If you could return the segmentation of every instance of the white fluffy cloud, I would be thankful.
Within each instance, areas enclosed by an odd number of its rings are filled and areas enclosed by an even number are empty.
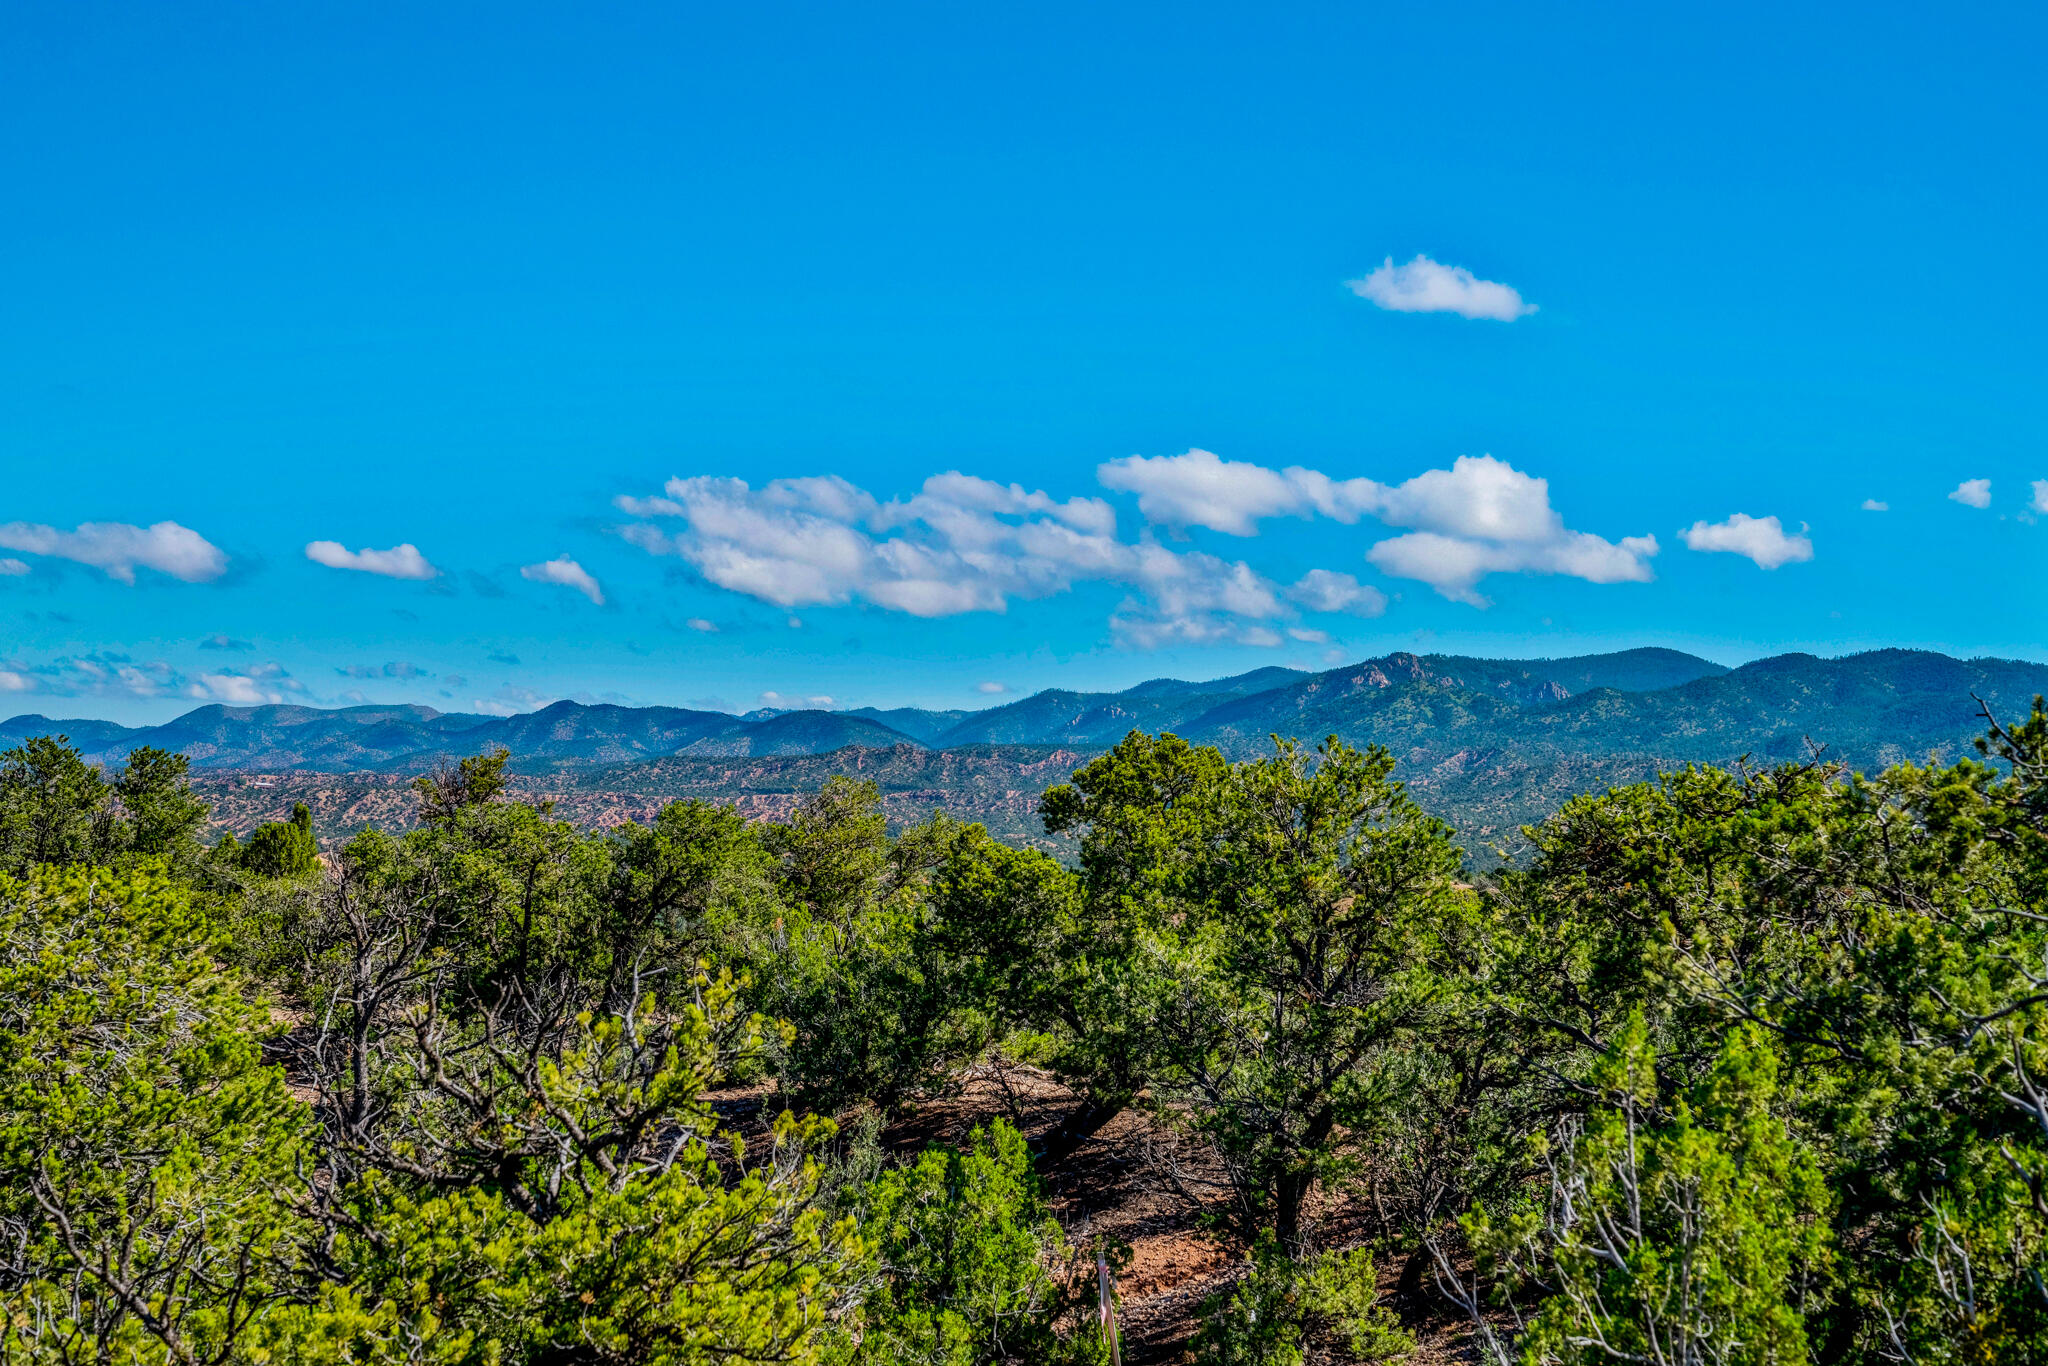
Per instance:
[[[384,550],[366,548],[360,551],[351,551],[338,542],[322,540],[309,543],[304,549],[307,559],[331,568],[357,571],[403,580],[429,580],[441,574],[412,543],[406,543]]]
[[[1352,575],[1317,568],[1308,572],[1287,591],[1291,599],[1311,611],[1330,613],[1344,613],[1364,617],[1376,617],[1383,614],[1387,605],[1386,595],[1378,589],[1362,584]]]
[[[524,566],[519,571],[522,578],[531,581],[558,585],[570,588],[580,593],[597,606],[605,605],[605,598],[599,582],[573,559],[565,555],[549,561]]]
[[[86,655],[56,658],[39,664],[16,663],[0,677],[0,691],[37,691],[69,698],[93,697],[135,699],[183,698],[243,705],[281,702],[307,696],[307,688],[275,662],[257,664],[244,669],[224,669],[188,677],[163,660],[138,661],[118,652],[96,652]]]
[[[916,495],[885,503],[841,479],[777,480],[757,490],[738,478],[671,479],[658,498],[619,498],[618,509],[634,516],[681,521],[673,532],[648,519],[621,529],[625,540],[651,553],[679,555],[715,584],[786,608],[859,601],[924,619],[1006,609],[1011,600],[1044,598],[1088,581],[1120,584],[1133,593],[1120,615],[1133,635],[1151,636],[1162,618],[1205,618],[1204,632],[1218,630],[1210,616],[1268,618],[1292,613],[1280,590],[1242,563],[1117,538],[1114,511],[1097,497],[1056,500],[1041,492],[951,472],[928,478]]]
[[[1985,478],[1964,480],[1947,495],[1949,499],[1971,507],[1980,509],[1988,507],[1991,501],[1990,480]]]
[[[188,697],[232,705],[249,706],[280,703],[286,699],[282,691],[265,686],[261,681],[240,674],[202,674],[185,690]]]
[[[2030,509],[2037,513],[2048,514],[2048,480],[2036,480],[2031,483],[2032,498],[2030,504]]]
[[[70,532],[46,525],[15,522],[0,524],[0,549],[70,560],[97,568],[121,583],[134,584],[136,568],[147,568],[185,582],[209,582],[226,572],[228,557],[198,533],[169,520],[144,527],[122,523],[83,523]]]
[[[1627,536],[1615,541],[1568,528],[1550,503],[1548,483],[1489,456],[1460,456],[1448,470],[1429,470],[1387,490],[1374,515],[1384,523],[1412,530],[1369,548],[1366,558],[1385,574],[1422,581],[1446,598],[1482,607],[1488,605],[1475,585],[1493,573],[1560,575],[1599,584],[1649,581],[1654,577],[1649,562],[1661,549],[1653,535]]]
[[[42,691],[65,697],[106,697],[153,698],[174,694],[184,682],[183,677],[165,661],[136,661],[122,653],[97,651],[87,655],[57,658],[27,671]]]
[[[1463,267],[1445,266],[1420,253],[1413,260],[1398,267],[1390,256],[1365,278],[1345,282],[1354,293],[1385,310],[1404,312],[1451,312],[1467,318],[1508,322],[1537,311],[1537,306],[1525,302],[1517,290],[1505,284],[1480,279]]]
[[[250,706],[282,703],[305,694],[307,689],[277,662],[267,662],[242,670],[231,669],[213,673],[201,673],[181,690],[190,698],[240,706]],[[393,670],[401,666],[386,665],[385,672],[394,676],[408,676]]]
[[[1679,533],[1687,547],[1696,551],[1733,553],[1745,556],[1764,569],[1774,569],[1788,563],[1810,561],[1813,557],[1812,541],[1804,534],[1787,534],[1776,515],[1760,518],[1737,512],[1718,524],[1700,520]]]
[[[1247,462],[1225,460],[1207,450],[1193,449],[1182,455],[1157,457],[1131,456],[1101,464],[1096,473],[1104,488],[1138,494],[1140,513],[1151,523],[1179,527],[1202,527],[1238,536],[1256,535],[1259,521],[1270,517],[1323,515],[1348,523],[1374,508],[1385,490],[1371,480],[1334,481],[1317,472],[1296,467],[1278,470]]]
[[[1385,594],[1348,574],[1313,569],[1291,587],[1276,584],[1242,561],[1117,536],[1115,511],[1100,498],[1053,499],[1045,493],[952,472],[931,477],[915,496],[886,503],[839,478],[780,479],[757,489],[737,478],[671,479],[657,497],[615,499],[618,509],[640,520],[620,528],[622,538],[650,553],[682,557],[714,584],[784,607],[857,602],[925,618],[1007,609],[1010,600],[1043,598],[1085,583],[1119,584],[1130,593],[1110,621],[1117,639],[1140,646],[1218,642],[1276,646],[1286,639],[1277,627],[1305,611],[1377,616],[1388,606]],[[1373,546],[1366,557],[1386,574],[1426,582],[1447,598],[1484,607],[1475,585],[1491,573],[1556,574],[1602,583],[1648,581],[1659,544],[1650,535],[1611,541],[1568,528],[1549,502],[1548,484],[1489,456],[1466,457],[1393,486],[1296,467],[1276,470],[1195,449],[1179,456],[1122,458],[1098,468],[1105,488],[1135,494],[1148,521],[1173,528],[1200,527],[1246,537],[1269,516],[1326,517],[1349,525],[1369,516],[1407,532]]]
[[[1429,470],[1395,486],[1361,478],[1339,480],[1299,466],[1276,470],[1195,450],[1179,456],[1127,458],[1102,465],[1097,473],[1107,487],[1139,493],[1140,511],[1153,522],[1176,527],[1203,527],[1236,535],[1253,535],[1261,518],[1276,516],[1324,516],[1350,525],[1366,515],[1411,533],[1372,546],[1367,558],[1385,574],[1427,582],[1444,597],[1478,606],[1488,605],[1475,586],[1487,574],[1505,572],[1566,575],[1598,583],[1648,581],[1658,546],[1654,536],[1628,537],[1616,542],[1568,529],[1550,504],[1547,483],[1490,456],[1461,457],[1448,469]]]

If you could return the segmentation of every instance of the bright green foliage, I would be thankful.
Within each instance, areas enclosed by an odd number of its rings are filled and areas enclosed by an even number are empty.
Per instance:
[[[1193,1353],[1196,1366],[1302,1366],[1306,1363],[1375,1363],[1401,1360],[1415,1343],[1377,1298],[1375,1262],[1367,1250],[1329,1251],[1299,1262],[1285,1257],[1271,1233],[1254,1244],[1245,1276],[1203,1305]]]
[[[1601,1098],[1582,1128],[1566,1125],[1551,1170],[1549,1202],[1539,1222],[1526,1217],[1497,1230],[1477,1215],[1468,1228],[1482,1257],[1527,1260],[1526,1269],[1549,1294],[1518,1347],[1527,1363],[1591,1363],[1618,1360],[1739,1366],[1793,1365],[1809,1359],[1804,1310],[1824,1298],[1831,1258],[1826,1217],[1830,1200],[1813,1155],[1796,1145],[1772,1106],[1777,1097],[1777,1063],[1760,1032],[1746,1026],[1730,1035],[1713,1072],[1667,1113],[1658,1113],[1654,1056],[1640,1015],[1623,1027],[1588,1082]]]
[[[724,874],[642,839],[591,839],[527,806],[474,800],[399,839],[367,832],[343,850],[340,873],[303,927],[309,991],[331,1026],[308,1061],[334,1101],[329,1161],[354,1179],[329,1205],[347,1285],[309,1331],[340,1335],[363,1357],[418,1340],[430,1360],[673,1362],[813,1361],[848,1299],[859,1242],[818,1205],[811,1151],[832,1126],[784,1117],[766,1162],[722,1172],[713,1155],[737,1149],[703,1094],[759,1052],[774,1027],[742,1006],[743,980],[676,961],[700,931],[688,919],[697,905],[716,910]],[[671,839],[704,813],[682,811],[664,827]]]
[[[267,823],[254,830],[239,855],[242,867],[260,877],[294,879],[309,877],[318,870],[318,844],[313,832],[310,810],[304,803],[296,803],[290,821]]]
[[[184,894],[153,870],[119,873],[76,867],[0,882],[0,1226],[8,1261],[0,1280],[0,1359],[164,1362],[214,1359],[287,1278],[292,1207],[304,1195],[311,1118],[262,1059],[255,1035],[264,1025],[233,977],[214,966],[205,925]]]
[[[1749,1023],[1748,1048],[1771,1056],[1781,1083],[1768,1107],[1829,1190],[1831,1273],[1800,1284],[1796,1308],[1814,1359],[2015,1362],[2039,1360],[2048,1337],[2048,1112],[2037,1081],[2048,1069],[2048,936],[2039,832],[2042,722],[2031,720],[1989,746],[2007,770],[1972,762],[1941,770],[1902,766],[1866,780],[1810,764],[1743,776],[1692,769],[1655,784],[1573,803],[1536,834],[1543,858],[1507,883],[1492,948],[1490,1013],[1504,1053],[1524,1057],[1523,1082],[1497,1088],[1491,1103],[1529,1130],[1551,1130],[1584,1111],[1575,1091],[1627,1030],[1641,1028],[1656,1059],[1656,1114],[1677,1115],[1716,1070],[1731,1026]]]
[[[596,1179],[576,1187],[554,1217],[538,1222],[484,1187],[420,1197],[385,1176],[370,1177],[349,1194],[355,1220],[333,1249],[341,1280],[311,1306],[273,1315],[257,1338],[286,1361],[511,1362],[598,1361],[628,1366],[822,1362],[832,1326],[848,1309],[846,1278],[860,1251],[849,1220],[832,1218],[813,1201],[818,1172],[806,1153],[829,1126],[783,1118],[767,1160],[732,1175],[720,1172],[708,1147],[696,1142],[666,1171],[627,1179],[612,1190]]]
[[[440,1188],[487,1185],[528,1216],[544,1222],[564,1207],[571,1186],[617,1188],[632,1174],[667,1169],[692,1137],[709,1138],[716,1127],[700,1093],[760,1046],[767,1023],[739,1006],[740,982],[648,960],[640,930],[605,920],[606,846],[522,806],[490,804],[465,807],[453,820],[392,838],[370,831],[349,843],[340,872],[301,927],[310,1002],[328,1024],[306,1062],[334,1101],[335,1159],[351,1170],[383,1170]]]
[[[885,1275],[864,1305],[860,1342],[853,1360],[883,1366],[984,1366],[1007,1361],[1094,1363],[1108,1358],[1103,1340],[1085,1329],[1062,1337],[1055,1328],[1094,1306],[1094,1261],[1080,1257],[1045,1210],[1024,1140],[1008,1123],[974,1131],[966,1151],[929,1147],[913,1165],[885,1173],[858,1195],[863,1236]]]
[[[354,845],[343,881],[319,896],[299,934],[328,1028],[304,1061],[334,1104],[317,1160],[327,1180],[307,1188],[316,1155],[305,1109],[290,1099],[254,1041],[264,1019],[217,967],[205,922],[154,872],[120,877],[78,869],[0,888],[1,1219],[21,1255],[7,1272],[8,1351],[124,1360],[802,1362],[819,1360],[832,1326],[850,1311],[859,1246],[850,1222],[820,1207],[812,1152],[831,1124],[784,1117],[764,1158],[749,1165],[702,1097],[736,1059],[758,1051],[766,1023],[741,1009],[730,977],[672,983],[611,1013],[602,1009],[618,945],[574,933],[604,883],[603,846],[504,807],[474,806],[443,829]]]

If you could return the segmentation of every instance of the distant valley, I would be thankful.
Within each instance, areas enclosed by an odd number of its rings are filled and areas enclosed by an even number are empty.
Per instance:
[[[1132,729],[1167,730],[1241,758],[1267,750],[1272,734],[1387,746],[1419,799],[1455,825],[1474,856],[1512,841],[1516,830],[1572,795],[1638,779],[1683,762],[1782,762],[1819,747],[1863,770],[1907,759],[1955,759],[1982,729],[1975,696],[2008,715],[2048,689],[2048,665],[1888,649],[1834,659],[1784,654],[1731,669],[1674,650],[1645,649],[1556,660],[1508,661],[1399,653],[1315,674],[1275,667],[1212,681],[1153,680],[1113,694],[1050,690],[989,710],[718,711],[562,703],[511,718],[441,712],[422,706],[200,708],[156,728],[22,715],[0,723],[0,747],[34,734],[62,733],[95,761],[116,761],[140,744],[187,753],[221,822],[242,831],[308,799],[324,835],[408,819],[407,778],[447,759],[502,745],[512,750],[521,793],[552,797],[564,816],[595,826],[645,816],[665,801],[691,795],[777,815],[835,771],[874,777],[898,820],[941,808],[1017,841],[1041,842],[1036,794]]]

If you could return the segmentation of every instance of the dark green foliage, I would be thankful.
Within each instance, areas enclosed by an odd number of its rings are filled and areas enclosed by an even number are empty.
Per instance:
[[[115,841],[113,814],[109,806],[111,790],[97,769],[85,763],[65,736],[38,736],[0,754],[0,871],[19,874],[40,864],[61,864],[102,859],[112,852]]]
[[[208,814],[207,806],[191,792],[188,759],[183,755],[145,746],[131,751],[113,781],[112,788],[127,822],[125,847],[139,856],[165,858],[177,867],[187,867],[199,857],[199,844]]]
[[[511,754],[507,748],[500,747],[487,753],[465,757],[452,767],[444,763],[430,774],[415,779],[411,785],[418,796],[421,822],[436,823],[451,820],[464,808],[488,803],[502,796],[505,785],[504,771]]]
[[[2036,800],[2040,746],[2032,722],[1996,736],[2007,770],[1967,761],[1945,770],[1901,766],[1867,781],[1811,764],[1740,776],[1700,768],[1568,807],[1537,833],[1542,860],[1504,886],[1491,969],[1494,1030],[1523,1073],[1494,1091],[1491,1103],[1528,1133],[1598,1128],[1583,1089],[1630,1036],[1657,1060],[1651,1106],[1662,1127],[1730,1063],[1723,1046],[1740,1023],[1755,1076],[1777,1075],[1769,1107],[1796,1164],[1810,1164],[1831,1198],[1805,1202],[1826,1221],[1832,1265],[1800,1279],[1795,1299],[1803,1338],[1815,1359],[2015,1362],[2035,1359],[2048,1331],[2047,1126],[2036,1080],[2048,1067],[2048,1004]],[[1762,1256],[1769,1242],[1740,1234]],[[1780,1197],[1772,1216],[1799,1203]]]
[[[1313,755],[1284,742],[1274,758],[1231,766],[1174,738],[1133,737],[1045,797],[1048,828],[1087,828],[1082,843],[1084,897],[1093,943],[1060,952],[1089,965],[1090,979],[1061,988],[1115,1021],[1103,1030],[1075,1018],[1068,1067],[1085,1058],[1126,1095],[1148,1081],[1224,1159],[1235,1197],[1231,1218],[1246,1238],[1270,1229],[1290,1254],[1304,1250],[1303,1208],[1312,1188],[1347,1168],[1350,1138],[1386,1100],[1382,1068],[1423,1019],[1437,988],[1427,962],[1430,945],[1461,899],[1451,882],[1459,862],[1446,827],[1424,816],[1389,777],[1393,761],[1382,751],[1362,753],[1333,740]]]
[[[125,864],[139,858],[162,859],[188,877],[200,856],[200,839],[209,810],[190,788],[189,761],[182,755],[148,747],[134,749],[110,780],[61,735],[33,737],[0,754],[0,870],[20,874],[36,866],[88,862]]]
[[[269,823],[257,828],[239,852],[239,862],[244,869],[260,877],[302,880],[318,870],[318,844],[313,832],[310,809],[303,802],[296,804],[290,821]]]
[[[775,1053],[779,1080],[805,1104],[828,1109],[863,1099],[890,1106],[944,1085],[952,1068],[976,1056],[990,1040],[987,1012],[975,998],[962,992],[957,960],[935,928],[935,875],[989,842],[982,831],[936,818],[890,839],[873,784],[834,778],[785,823],[763,833],[779,898],[772,912],[735,927],[726,943],[756,983],[758,1009],[788,1021],[791,1028]]]

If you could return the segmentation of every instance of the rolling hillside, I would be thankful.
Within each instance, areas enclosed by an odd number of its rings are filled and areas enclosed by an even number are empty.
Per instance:
[[[880,781],[893,817],[907,819],[940,807],[1018,840],[1039,839],[1034,800],[1043,787],[1133,729],[1170,730],[1238,757],[1265,752],[1274,734],[1385,745],[1420,798],[1456,825],[1474,851],[1511,842],[1517,829],[1572,795],[1642,778],[1684,762],[1776,762],[1820,751],[1866,770],[1906,759],[1954,760],[1982,729],[1977,698],[2011,716],[2048,688],[2048,665],[1890,649],[1832,659],[1786,654],[1731,669],[1666,649],[1552,660],[1506,661],[1401,653],[1315,674],[1275,668],[1215,681],[1152,680],[1114,694],[1052,690],[979,712],[888,710],[729,713],[558,702],[536,713],[499,718],[413,707],[203,707],[162,726],[138,729],[25,715],[0,724],[0,746],[32,734],[67,733],[96,761],[115,761],[139,743],[175,748],[191,755],[225,823],[243,830],[308,795],[330,834],[406,817],[405,777],[454,756],[503,745],[512,750],[522,791],[554,798],[567,815],[598,824],[644,815],[676,796],[701,796],[775,814],[836,771],[858,771]]]

